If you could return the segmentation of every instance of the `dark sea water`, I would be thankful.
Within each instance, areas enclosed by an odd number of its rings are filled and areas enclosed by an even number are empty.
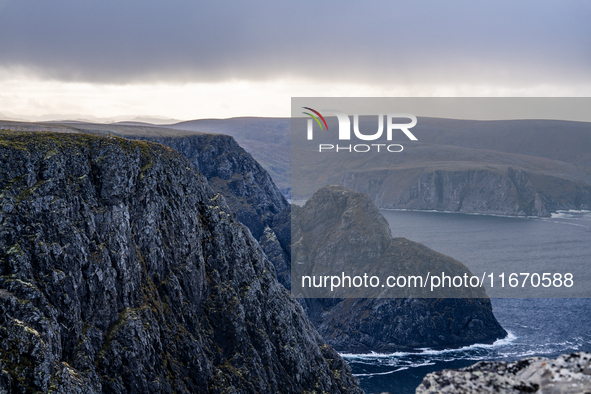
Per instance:
[[[540,272],[576,269],[578,274],[575,280],[589,280],[591,269],[581,268],[591,266],[591,212],[579,211],[560,212],[546,219],[529,218],[525,219],[490,216],[427,212],[414,212],[382,210],[389,222],[394,236],[402,236],[420,243],[463,262],[474,273],[484,270],[499,272],[505,270]],[[484,360],[499,360],[510,361],[529,356],[555,357],[560,354],[576,351],[591,351],[591,298],[492,298],[494,314],[509,335],[491,345],[478,344],[458,349],[442,350],[418,349],[416,353],[371,354],[367,355],[344,354],[366,393],[375,393],[385,391],[397,393],[413,393],[426,373],[447,368],[460,368]],[[584,288],[579,294],[589,295]]]

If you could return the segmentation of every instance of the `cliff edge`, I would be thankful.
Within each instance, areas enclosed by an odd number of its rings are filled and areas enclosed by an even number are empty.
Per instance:
[[[230,211],[222,196],[211,191],[205,179],[180,154],[161,145],[118,138],[73,134],[2,132],[0,140],[0,388],[9,391],[142,393],[305,392],[361,393],[345,362],[322,340],[297,303],[276,280],[273,267],[250,234]]]

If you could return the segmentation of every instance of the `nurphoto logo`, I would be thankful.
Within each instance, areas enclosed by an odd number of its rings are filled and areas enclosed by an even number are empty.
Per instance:
[[[345,113],[339,110],[322,110],[318,111],[308,107],[301,107],[311,112],[302,112],[312,118],[307,121],[307,140],[314,140],[314,121],[317,123],[321,131],[329,131],[328,125],[322,113],[327,114],[332,114],[337,117],[338,123],[338,137],[339,141],[348,141],[352,139],[351,130],[351,122],[349,116]],[[401,131],[412,141],[419,141],[409,129],[417,125],[417,119],[414,115],[405,113],[389,113],[385,116],[386,120],[386,140],[391,141],[395,130]],[[324,143],[319,145],[319,152],[328,151],[338,152],[342,151],[364,153],[374,150],[380,153],[380,148],[386,148],[381,151],[396,152],[402,152],[403,146],[399,144],[364,144],[348,145],[328,144]],[[363,141],[375,141],[382,137],[384,130],[384,114],[378,114],[378,130],[372,134],[365,134],[360,131],[358,114],[353,114],[353,133],[356,138]],[[410,119],[410,123],[395,123],[393,119]]]

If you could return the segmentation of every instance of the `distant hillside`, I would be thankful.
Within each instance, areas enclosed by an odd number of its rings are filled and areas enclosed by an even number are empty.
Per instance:
[[[91,133],[99,135],[127,137],[132,136],[174,137],[177,136],[189,136],[197,134],[204,134],[191,131],[176,130],[165,127],[148,124],[139,125],[137,124],[112,124],[90,123],[73,121],[55,122],[21,122],[0,120],[0,129],[14,131],[44,131],[74,133]]]
[[[562,209],[591,209],[591,124],[582,122],[538,120],[480,121],[419,118],[417,126],[412,130],[418,141],[410,141],[401,134],[401,139],[389,143],[400,143],[405,147],[401,153],[373,152],[362,154],[351,154],[347,152],[319,154],[308,147],[292,157],[292,194],[294,199],[307,199],[319,188],[327,184],[337,184],[368,194],[379,207],[524,216],[549,216],[551,212]],[[376,130],[375,117],[363,117],[360,123],[361,130]],[[316,133],[314,143],[334,143],[332,134]],[[328,122],[329,129],[337,128],[336,121],[332,119]]]
[[[421,142],[437,145],[447,145],[458,146],[475,149],[482,149],[500,152],[547,158],[588,167],[591,167],[591,123],[585,122],[550,120],[512,120],[482,121],[429,118],[420,118],[415,129]]]

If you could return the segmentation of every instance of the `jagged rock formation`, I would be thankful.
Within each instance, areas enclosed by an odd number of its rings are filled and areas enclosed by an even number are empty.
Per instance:
[[[204,119],[181,122],[167,126],[171,128],[229,135],[233,136],[240,145],[256,159],[270,175],[281,192],[289,199],[291,186],[290,175],[290,130],[291,122],[290,118],[239,117],[227,119]]]
[[[386,156],[378,155],[374,160],[362,155],[359,165],[350,155],[332,155],[319,159],[306,155],[297,166],[296,173],[306,173],[305,177],[293,176],[295,198],[308,198],[319,188],[327,184],[338,184],[369,195],[378,207],[494,214],[513,216],[548,216],[557,210],[580,209],[591,209],[591,157],[587,148],[591,142],[591,124],[583,122],[541,120],[477,121],[420,117],[415,129],[420,143],[407,144],[404,140],[404,153]],[[270,174],[283,193],[290,193],[290,119],[272,118],[236,118],[232,119],[208,119],[183,122],[169,126],[174,128],[228,134],[233,136]],[[375,129],[375,116],[360,116],[361,129]],[[333,117],[327,117],[330,129],[337,128]],[[317,135],[321,137],[332,139],[330,135]]]
[[[324,299],[306,299],[305,303],[308,314],[326,341],[339,351],[393,351],[421,347],[432,347],[436,348],[453,347],[476,343],[490,343],[507,335],[493,315],[490,301],[481,287],[474,290],[472,298],[445,299],[417,298],[417,290],[408,288],[405,294],[406,298]],[[302,207],[292,205],[292,257],[294,261],[313,262],[324,269],[329,266],[332,272],[351,271],[352,267],[362,267],[361,271],[370,273],[371,266],[386,267],[389,272],[407,272],[414,275],[429,271],[438,272],[444,271],[451,276],[470,272],[463,264],[417,243],[401,238],[392,238],[388,224],[368,196],[339,186],[327,186],[322,188]]]
[[[288,206],[286,199],[277,188],[269,175],[230,135],[194,133],[190,136],[179,137],[133,136],[128,137],[157,142],[175,149],[188,159],[198,171],[206,177],[213,190],[222,194],[237,216],[239,220],[249,228],[256,239],[260,239],[277,214]]]
[[[419,142],[398,141],[404,143],[404,151],[398,154],[362,155],[360,164],[350,155],[344,154],[315,157],[304,154],[300,161],[296,158],[296,175],[291,180],[294,184],[294,199],[309,198],[319,188],[327,184],[338,184],[369,195],[378,207],[508,215],[513,216],[547,216],[556,210],[591,209],[591,156],[587,148],[591,142],[591,123],[581,122],[538,120],[482,121],[426,118],[421,117],[413,130],[419,138]],[[201,132],[231,134],[269,173],[282,192],[286,195],[290,194],[290,120],[279,118],[235,118],[231,119],[208,119],[184,122],[166,127],[193,131],[173,130],[159,127],[88,124],[83,123],[39,124],[2,121],[2,126],[14,130],[45,130],[49,127],[63,131],[83,130],[93,132],[111,132],[131,139],[135,135],[158,138],[166,136],[189,138]],[[375,129],[375,116],[361,116],[360,129]],[[318,134],[319,142],[333,142],[330,135]],[[327,117],[330,128],[336,127],[334,117]]]
[[[113,138],[74,134],[3,132],[0,141],[0,392],[85,392],[134,393],[309,392],[360,393],[346,363],[321,339],[299,305],[275,279],[274,269],[248,231],[236,219],[221,195],[212,192],[204,178],[177,152],[157,144]]]
[[[480,362],[469,367],[458,370],[446,370],[434,372],[427,375],[416,390],[416,394],[439,393],[469,394],[490,393],[512,394],[527,393],[562,394],[574,394],[591,393],[591,354],[581,352],[559,356],[554,360],[545,358],[535,357],[509,363],[500,361],[490,362]]]
[[[266,173],[231,137],[193,132],[170,136],[170,130],[141,127],[105,125],[76,125],[61,125],[74,131],[89,132],[108,132],[130,138],[147,139],[163,143],[181,152],[198,169],[205,174],[214,190],[223,194],[232,210],[239,212],[238,217],[253,233],[274,265],[280,283],[289,289],[291,284],[290,258],[291,244],[290,208]],[[325,313],[330,300],[326,300],[320,305],[309,302],[305,303],[306,309],[315,324],[320,325],[324,321],[330,321],[335,330],[326,325],[323,332],[332,343],[350,346],[362,351],[384,345],[384,333],[374,332],[382,324],[387,324],[391,316],[399,316],[395,319],[404,320],[405,314],[422,322],[423,314],[433,310],[423,305],[409,306],[417,301],[407,301],[397,306],[383,305],[376,309],[376,323],[370,327],[365,326],[368,321],[356,319],[354,313],[344,313],[339,317],[335,309],[332,316]],[[421,329],[421,333],[407,327],[398,331],[399,339],[394,341],[396,348],[425,344],[429,346],[458,346],[462,344],[487,341],[491,338],[478,334],[472,337],[469,330],[463,329],[461,335],[443,335],[445,339],[435,338],[432,329]],[[446,318],[451,315],[455,304],[448,300],[437,307],[446,314],[426,321],[437,325],[443,322],[448,325],[448,329],[457,331],[470,322],[459,319],[452,323]],[[479,299],[472,303],[465,299],[466,316],[476,316],[484,310],[490,310],[490,304],[482,306]],[[346,344],[349,339],[344,333],[348,332],[344,324],[364,329],[363,344],[359,345],[360,338]],[[374,308],[376,301],[357,302],[354,309],[360,313],[362,308]],[[477,326],[480,319],[476,318],[472,325]],[[325,319],[318,318],[324,313]],[[437,301],[430,300],[431,305]],[[378,212],[376,217],[382,217]]]
[[[213,190],[223,195],[240,222],[246,225],[275,266],[279,281],[289,289],[290,280],[289,245],[289,204],[263,167],[231,137],[227,135],[207,133],[196,131],[185,131],[142,125],[71,123],[29,123],[1,121],[0,128],[16,131],[41,131],[46,130],[64,133],[87,133],[157,142],[175,149],[188,159],[195,168],[205,176]],[[198,124],[208,131],[219,131],[220,125],[218,121],[213,121],[215,128],[207,122]],[[287,228],[287,239],[279,237],[275,233],[276,228]],[[226,122],[221,124],[227,126]]]
[[[222,194],[240,222],[247,226],[253,235],[259,242],[268,257],[274,264],[279,282],[289,289],[291,280],[289,242],[290,237],[289,216],[289,205],[269,175],[253,157],[237,144],[233,137],[219,134],[192,133],[188,136],[167,137],[150,135],[146,136],[130,135],[128,132],[127,137],[157,142],[177,150],[191,162],[195,168],[205,176],[213,190]],[[275,233],[282,230],[283,234],[279,236]]]

